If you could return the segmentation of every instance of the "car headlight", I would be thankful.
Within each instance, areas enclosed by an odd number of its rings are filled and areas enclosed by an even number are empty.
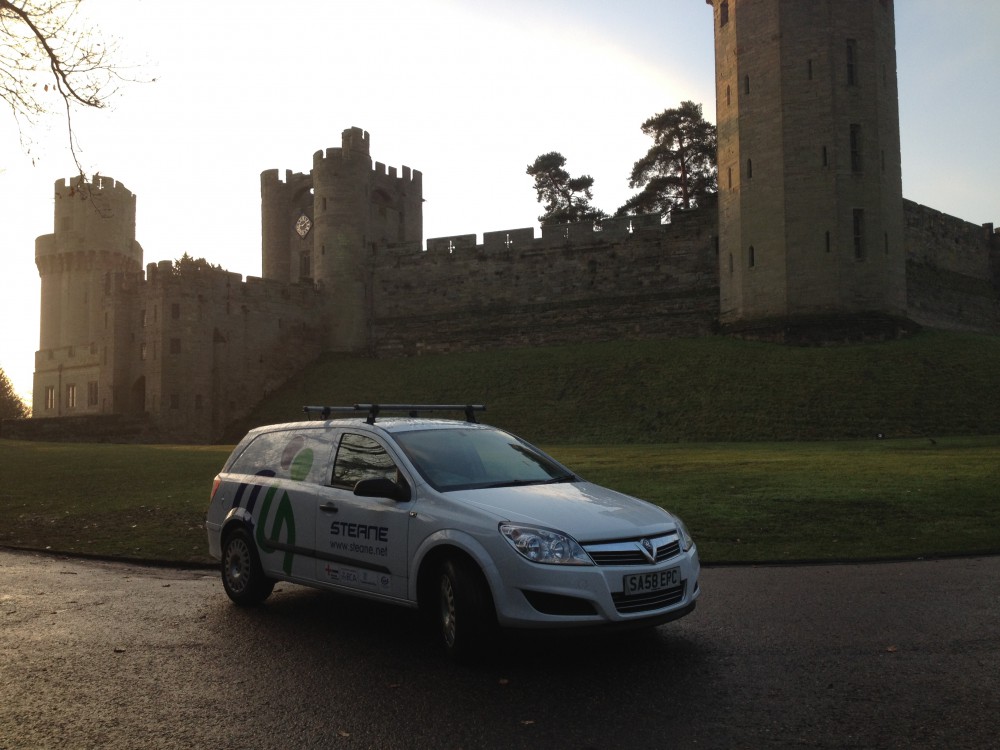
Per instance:
[[[675,520],[682,550],[685,552],[695,545],[693,539],[684,523],[678,516],[671,514]]]
[[[500,524],[499,531],[519,553],[532,562],[546,564],[569,565],[593,565],[592,561],[580,545],[571,537],[556,530],[512,524]]]

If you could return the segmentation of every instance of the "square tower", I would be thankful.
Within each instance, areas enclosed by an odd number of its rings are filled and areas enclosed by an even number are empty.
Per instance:
[[[707,0],[714,10],[718,144],[720,300],[720,322],[725,326],[783,321],[810,316],[875,314],[904,317],[906,313],[905,264],[893,0]]]

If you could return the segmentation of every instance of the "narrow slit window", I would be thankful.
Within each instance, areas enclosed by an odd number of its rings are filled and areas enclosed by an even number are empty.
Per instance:
[[[847,81],[848,86],[854,86],[858,85],[858,60],[857,41],[853,39],[848,39],[846,45],[846,59]]]
[[[859,173],[863,171],[862,136],[861,124],[850,124],[850,142],[851,164],[852,172]]]
[[[863,260],[865,256],[864,233],[864,209],[853,209],[853,229],[854,255],[856,260]]]

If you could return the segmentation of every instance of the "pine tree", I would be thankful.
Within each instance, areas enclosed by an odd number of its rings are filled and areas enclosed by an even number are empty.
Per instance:
[[[642,132],[653,138],[654,142],[646,155],[635,163],[630,178],[629,187],[643,189],[617,210],[616,215],[651,213],[669,214],[673,208],[688,209],[698,206],[704,197],[717,191],[716,147],[717,141],[716,127],[703,119],[701,105],[686,100],[678,108],[666,110],[648,119],[642,126]]]

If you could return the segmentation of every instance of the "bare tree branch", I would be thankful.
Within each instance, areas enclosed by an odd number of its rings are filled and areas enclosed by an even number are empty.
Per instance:
[[[72,115],[75,108],[104,108],[118,89],[119,83],[124,80],[113,58],[115,49],[107,47],[95,28],[90,27],[78,12],[82,0],[0,0],[0,96],[8,105],[17,124],[23,148],[30,153],[30,131],[45,117],[60,109],[64,109],[70,150],[78,169],[82,172],[74,136]]]

